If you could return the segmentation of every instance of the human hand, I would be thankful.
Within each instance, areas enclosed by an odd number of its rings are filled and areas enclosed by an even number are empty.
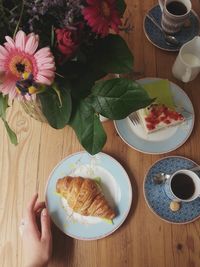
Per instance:
[[[45,207],[45,202],[37,202],[38,194],[35,194],[32,199],[28,205],[27,209],[26,214],[20,226],[20,230],[22,237],[22,243],[24,255],[25,263],[25,267],[46,267],[51,256],[52,250],[52,240],[50,220],[49,216]]]

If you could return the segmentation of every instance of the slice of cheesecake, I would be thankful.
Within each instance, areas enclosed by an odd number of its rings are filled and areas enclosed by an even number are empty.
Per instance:
[[[176,125],[183,122],[185,119],[183,115],[175,110],[175,109],[170,108],[163,104],[152,104],[144,109],[140,109],[137,113],[144,128],[147,133],[151,133],[167,127]]]

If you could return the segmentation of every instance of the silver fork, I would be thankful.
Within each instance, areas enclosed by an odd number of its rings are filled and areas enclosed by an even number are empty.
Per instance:
[[[133,124],[133,125],[137,126],[140,122],[139,116],[138,116],[137,112],[134,112],[130,114],[129,117],[129,118]]]

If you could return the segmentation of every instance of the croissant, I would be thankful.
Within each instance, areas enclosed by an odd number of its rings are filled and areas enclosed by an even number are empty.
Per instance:
[[[97,184],[94,180],[88,178],[78,177],[72,177],[68,176],[63,178],[58,179],[56,186],[56,191],[64,197],[67,201],[69,206],[76,212],[82,215],[87,216],[94,216],[112,220],[116,215],[112,208],[108,204],[101,190]]]

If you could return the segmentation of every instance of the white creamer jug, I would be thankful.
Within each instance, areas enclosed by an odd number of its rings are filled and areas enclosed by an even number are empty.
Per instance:
[[[191,81],[196,78],[196,77],[200,71],[200,36],[195,36],[192,40],[184,44],[181,48],[178,55],[172,68],[172,72],[174,76],[175,77],[180,80],[186,83],[187,82]]]

